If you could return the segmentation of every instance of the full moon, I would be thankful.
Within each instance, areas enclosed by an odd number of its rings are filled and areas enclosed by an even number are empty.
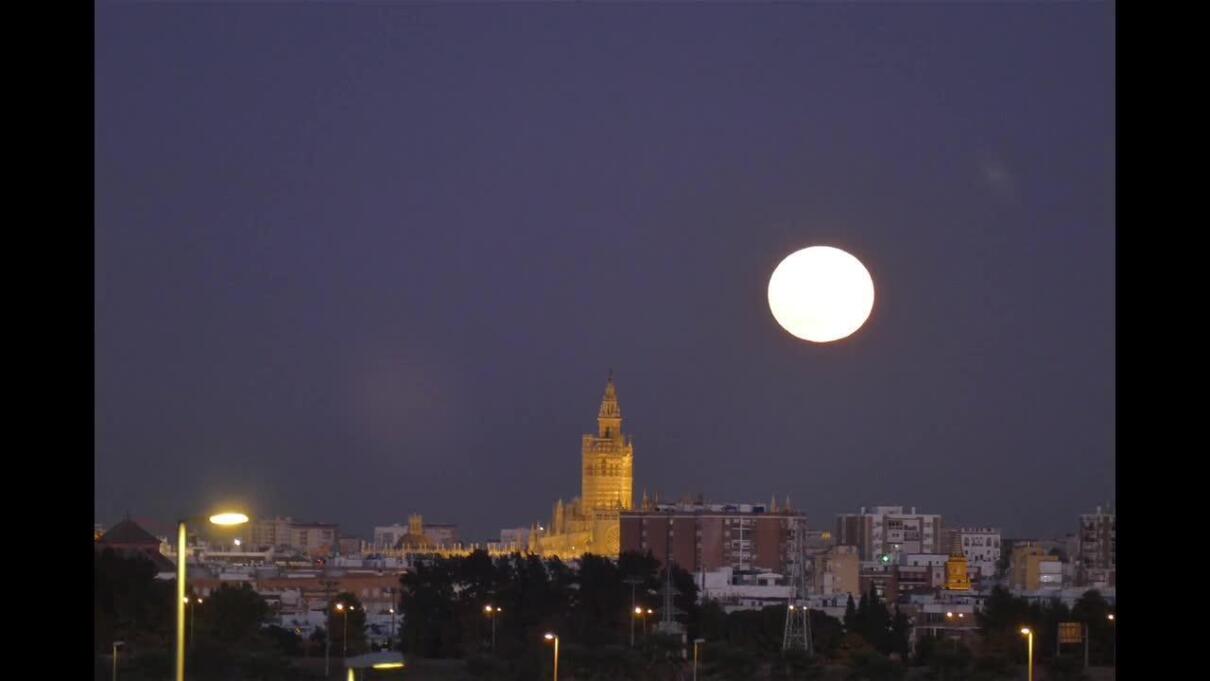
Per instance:
[[[791,253],[776,268],[770,278],[768,289],[769,306],[776,321],[788,332],[798,338],[818,343],[830,342],[847,337],[859,329],[869,317],[874,302],[874,287],[869,273],[859,260],[843,250],[826,246],[814,246]]]

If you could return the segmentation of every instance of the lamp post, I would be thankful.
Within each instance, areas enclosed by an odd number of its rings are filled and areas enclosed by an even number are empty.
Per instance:
[[[187,520],[192,523],[192,519],[178,521],[177,572],[176,653],[175,674],[176,681],[184,681],[185,649],[185,622],[186,586]],[[209,521],[215,525],[224,526],[233,526],[247,523],[249,519],[246,514],[235,512],[225,512],[210,516]]]
[[[1027,627],[1023,627],[1019,632],[1027,637],[1028,641],[1028,681],[1033,681],[1034,662],[1033,661],[1033,633],[1031,629]]]
[[[113,641],[113,663],[112,680],[116,681],[117,677],[118,655],[118,648],[124,645],[124,641]]]
[[[638,608],[635,601],[635,590],[637,585],[643,583],[643,579],[635,577],[629,577],[623,582],[632,586],[632,600],[631,607],[634,612],[634,617],[631,618],[630,625],[630,646],[633,647],[635,643],[635,618],[641,614],[641,609]]]
[[[1116,679],[1116,628],[1111,626],[1114,641],[1113,648],[1113,656],[1112,661],[1114,668],[1114,675]],[[1107,619],[1111,625],[1115,625],[1116,623],[1115,613],[1108,613]]]
[[[347,658],[347,640],[349,613],[350,612],[355,609],[355,606],[346,606],[342,603],[336,603],[336,609],[345,614],[343,625],[342,658]]]
[[[699,647],[701,643],[704,643],[705,639],[703,638],[696,638],[694,642],[693,676],[693,681],[697,681],[697,674],[699,655]]]
[[[554,642],[554,670],[553,677],[554,681],[558,681],[558,670],[559,648],[559,637],[555,634],[549,632],[544,635],[545,640],[552,641]]]
[[[484,607],[484,611],[491,623],[491,649],[493,656],[495,653],[496,644],[495,625],[496,617],[503,609],[489,604]]]
[[[194,620],[195,621],[196,606],[203,603],[203,599],[198,596],[189,609],[189,625],[187,634],[188,646],[191,651],[194,646],[195,632]],[[186,597],[185,602],[186,605],[191,605],[191,603],[188,597]]]

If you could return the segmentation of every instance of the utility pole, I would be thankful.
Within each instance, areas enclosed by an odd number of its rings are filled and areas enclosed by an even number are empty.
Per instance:
[[[793,545],[792,554],[796,563],[792,566],[791,595],[788,599],[782,646],[783,652],[790,649],[802,649],[809,655],[813,653],[813,646],[805,580],[805,548],[802,541],[802,528],[797,519],[791,516],[791,526],[793,530]]]

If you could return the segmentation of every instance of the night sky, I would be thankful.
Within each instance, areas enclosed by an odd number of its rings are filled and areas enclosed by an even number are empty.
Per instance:
[[[124,514],[166,521],[240,499],[256,513],[331,521],[358,536],[417,511],[476,540],[548,517],[553,502],[579,493],[580,435],[591,431],[610,367],[637,457],[635,490],[742,503],[788,497],[820,528],[863,505],[913,505],[952,524],[998,525],[1009,536],[1072,532],[1079,514],[1113,499],[1115,482],[1115,224],[1114,7],[1108,3],[688,5],[149,4],[101,3],[96,11],[95,226],[95,514],[109,525]],[[799,341],[776,325],[765,300],[769,275],[785,255],[815,243],[842,247],[864,261],[877,286],[873,314],[857,335],[826,346]]]

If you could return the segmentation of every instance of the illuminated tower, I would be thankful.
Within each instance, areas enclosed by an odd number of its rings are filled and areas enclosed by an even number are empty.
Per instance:
[[[963,552],[962,546],[956,535],[952,544],[950,556],[945,565],[946,574],[945,581],[945,589],[951,591],[968,591],[972,588],[968,572],[968,562]]]
[[[611,370],[598,414],[598,432],[596,436],[585,434],[582,439],[582,486],[581,503],[583,511],[587,514],[603,511],[631,510],[633,503],[633,443],[622,434],[622,414],[618,401]]]

